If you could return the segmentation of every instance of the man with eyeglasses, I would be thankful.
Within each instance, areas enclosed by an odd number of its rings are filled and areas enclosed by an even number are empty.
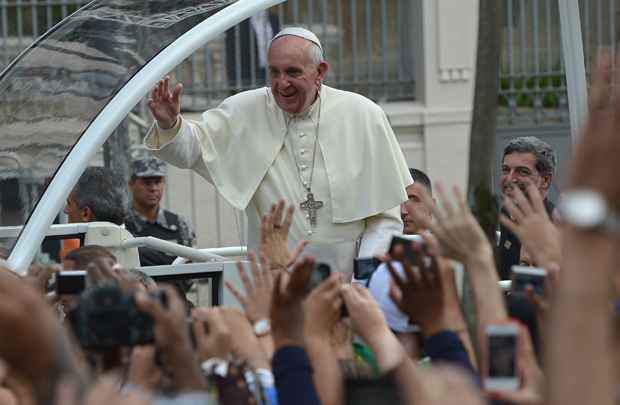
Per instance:
[[[535,185],[544,199],[544,204],[549,215],[552,219],[556,218],[555,206],[547,197],[554,176],[556,164],[556,154],[552,147],[547,143],[533,136],[515,138],[510,141],[504,149],[502,161],[500,184],[503,196],[512,197],[516,186],[525,192],[525,184],[529,182]],[[509,279],[511,267],[520,263],[521,249],[521,244],[516,236],[505,227],[500,224],[499,259],[499,273],[501,279]]]

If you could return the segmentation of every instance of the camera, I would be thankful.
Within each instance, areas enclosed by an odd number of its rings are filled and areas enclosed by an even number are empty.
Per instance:
[[[131,346],[154,343],[154,320],[148,315],[143,313],[137,308],[134,296],[123,292],[117,285],[102,285],[87,290],[81,295],[79,304],[68,315],[70,325],[82,348],[95,351],[106,351],[121,346]],[[151,297],[165,304],[165,296],[160,293],[155,293]]]

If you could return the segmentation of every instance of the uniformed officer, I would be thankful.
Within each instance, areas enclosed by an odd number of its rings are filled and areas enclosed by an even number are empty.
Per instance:
[[[125,223],[127,228],[135,237],[144,236],[151,236],[190,247],[195,245],[195,233],[185,219],[179,215],[160,207],[165,183],[166,169],[166,164],[152,155],[132,161],[131,176],[128,184],[132,195],[132,203]],[[139,250],[141,266],[163,265],[170,264],[174,261],[174,257],[150,248],[142,247]]]

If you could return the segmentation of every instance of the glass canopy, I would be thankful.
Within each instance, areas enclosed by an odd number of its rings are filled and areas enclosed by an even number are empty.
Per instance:
[[[30,46],[0,74],[0,226],[23,225],[32,212],[44,190],[46,182],[51,178],[72,148],[94,119],[119,90],[150,60],[180,36],[211,15],[234,2],[234,0],[96,0],[86,5],[67,18]],[[11,248],[12,241],[0,240],[0,247]]]

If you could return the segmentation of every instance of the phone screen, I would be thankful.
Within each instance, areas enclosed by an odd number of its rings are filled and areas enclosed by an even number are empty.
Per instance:
[[[522,292],[526,291],[527,287],[531,286],[536,294],[540,296],[544,296],[544,288],[545,276],[530,274],[526,274],[514,272],[513,274],[512,287],[513,292]]]
[[[308,283],[308,292],[315,288],[319,285],[330,276],[331,272],[331,268],[327,263],[315,263],[315,267],[311,274],[310,279]]]
[[[389,254],[392,255],[394,254],[394,251],[397,246],[401,246],[404,254],[404,257],[408,260],[410,264],[414,264],[416,260],[416,254],[413,249],[412,240],[403,237],[397,236],[393,236],[391,242],[389,249]]]
[[[499,334],[497,335],[488,335],[489,358],[488,369],[488,377],[493,378],[509,378],[516,377],[517,335],[507,335]]]
[[[61,295],[77,295],[82,293],[86,286],[86,271],[62,271],[56,274],[56,294]]]
[[[355,258],[354,261],[354,275],[355,279],[360,280],[364,280],[369,279],[374,272],[381,263],[380,259],[374,258]]]

